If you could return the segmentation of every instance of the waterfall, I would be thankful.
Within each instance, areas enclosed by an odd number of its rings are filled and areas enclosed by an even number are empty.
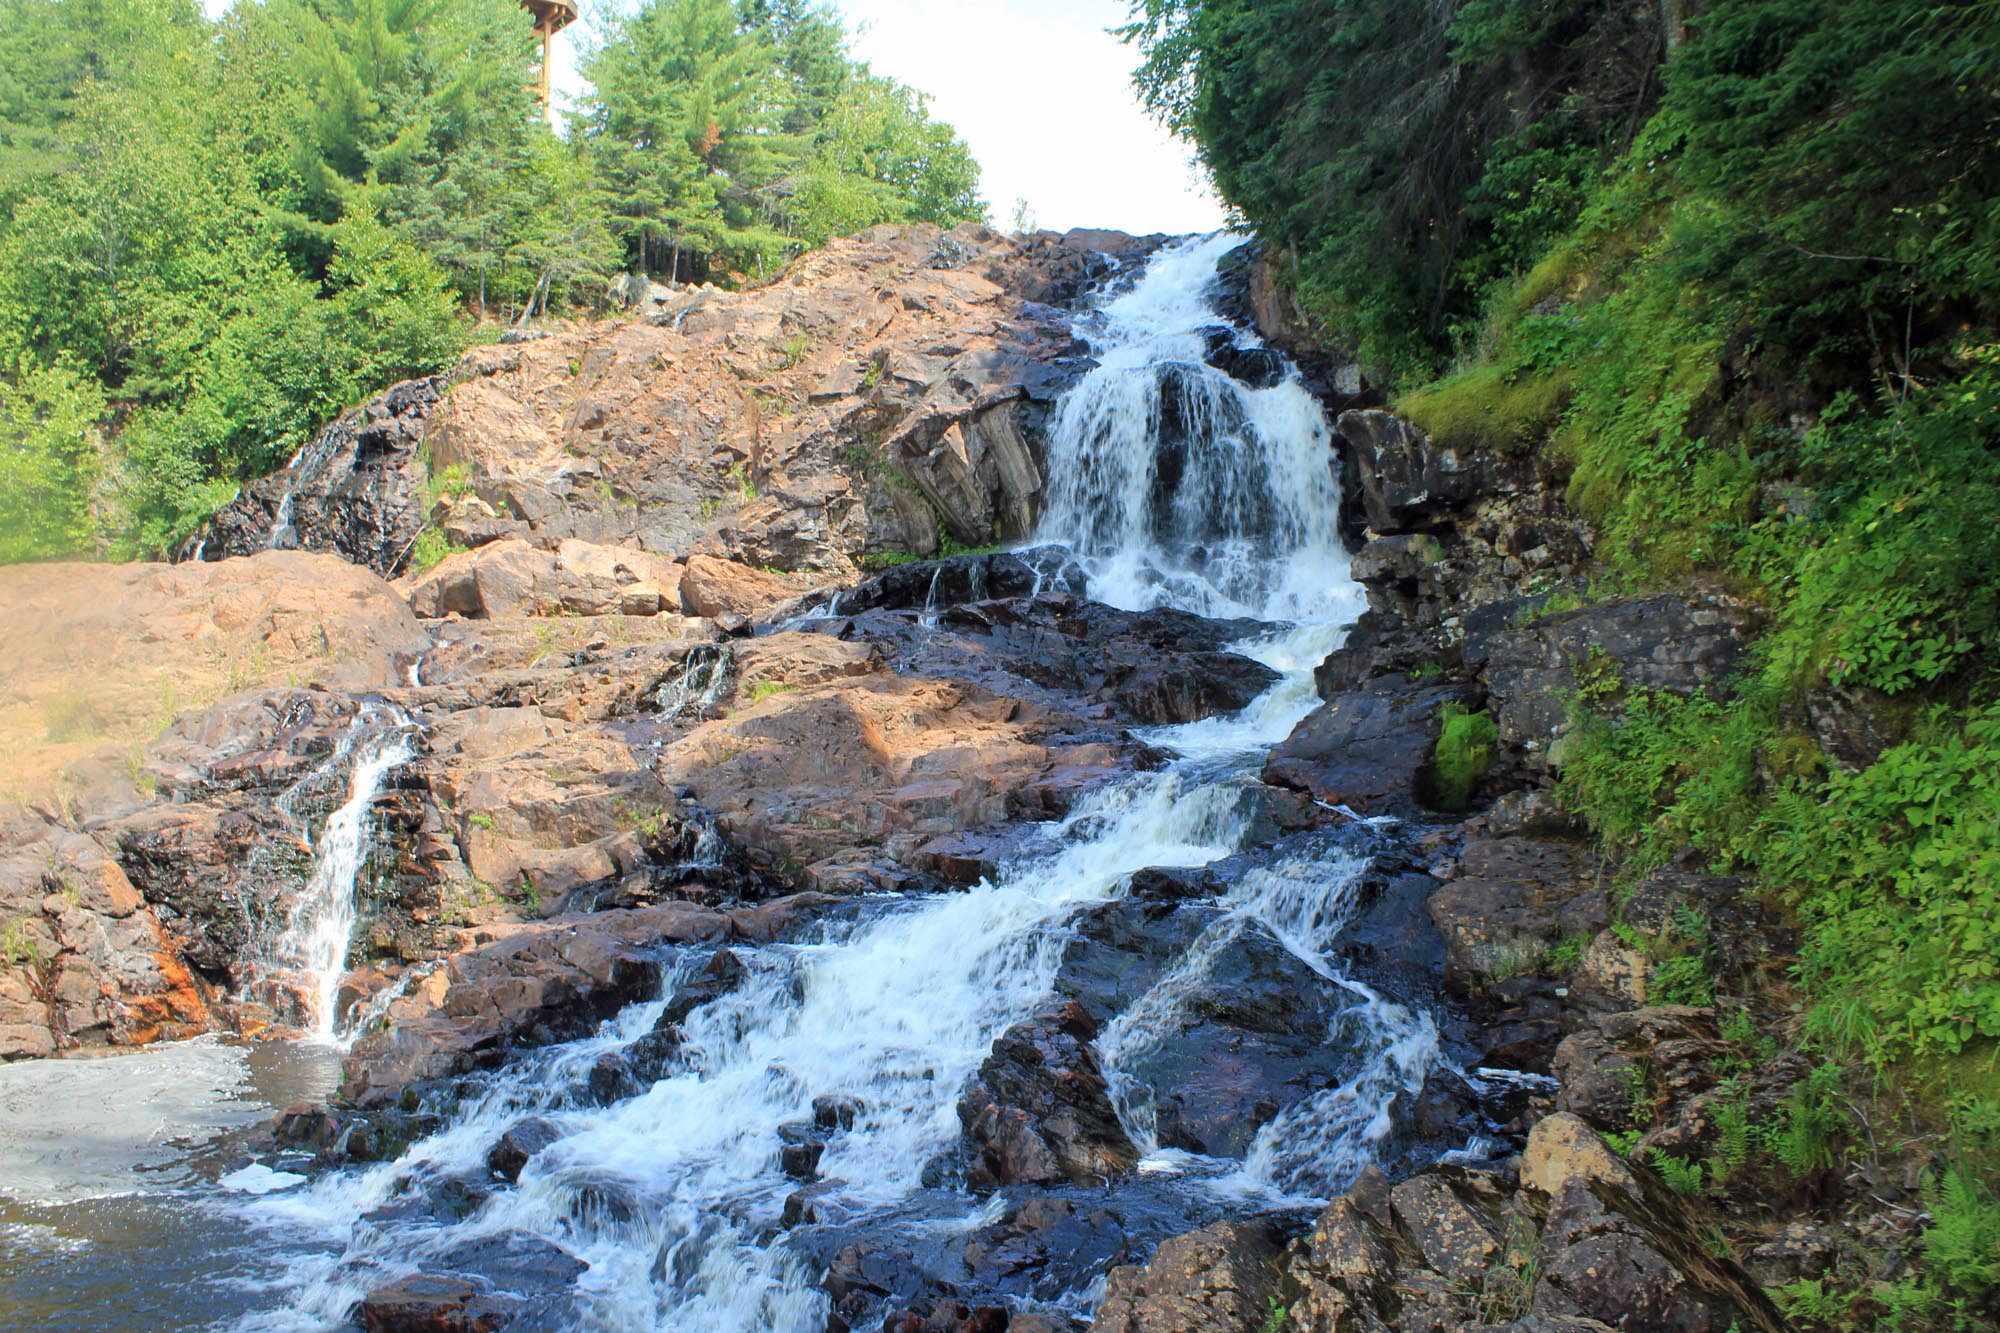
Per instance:
[[[1140,868],[1206,866],[1243,848],[1254,822],[1251,795],[1264,752],[1318,704],[1310,676],[1361,606],[1336,529],[1339,496],[1328,427],[1316,403],[1291,373],[1262,388],[1239,382],[1202,360],[1222,320],[1209,301],[1219,262],[1238,242],[1215,236],[1169,247],[1084,322],[1098,365],[1060,404],[1050,459],[1053,493],[1038,539],[1068,547],[1088,576],[1091,596],[1132,610],[1163,606],[1264,621],[1273,628],[1236,647],[1283,673],[1273,688],[1237,714],[1145,733],[1179,761],[1096,788],[1047,829],[1045,848],[961,893],[878,895],[823,922],[815,938],[743,950],[744,981],[689,1014],[677,1056],[644,1094],[604,1107],[572,1099],[568,1070],[644,1036],[661,1005],[634,1006],[592,1039],[522,1058],[443,1129],[392,1161],[244,1205],[258,1221],[300,1231],[309,1245],[278,1281],[287,1307],[251,1321],[259,1329],[338,1327],[369,1288],[438,1261],[469,1236],[541,1235],[584,1260],[573,1321],[582,1328],[803,1332],[828,1326],[824,1260],[790,1249],[778,1220],[798,1183],[781,1169],[781,1127],[813,1118],[815,1098],[842,1096],[858,1109],[826,1142],[813,1198],[823,1217],[928,1235],[982,1224],[987,1205],[927,1181],[926,1168],[957,1141],[959,1094],[1001,1036],[1048,1000],[1078,912],[1116,897]],[[1183,1175],[1211,1211],[1228,1199],[1293,1200],[1337,1190],[1376,1146],[1393,1097],[1420,1086],[1436,1043],[1430,1021],[1342,977],[1328,953],[1357,891],[1360,861],[1287,862],[1245,875],[1220,902],[1217,921],[1105,1035],[1101,1047],[1127,1128],[1144,1144],[1149,1090],[1129,1071],[1130,1058],[1183,1022],[1180,1004],[1226,932],[1267,931],[1349,1000],[1328,1039],[1352,1043],[1359,1069],[1348,1085],[1311,1095],[1266,1127],[1243,1162],[1209,1162]],[[381,1207],[424,1180],[486,1181],[484,1153],[501,1131],[526,1113],[551,1120],[561,1137],[529,1161],[515,1188],[491,1191],[462,1224],[403,1217]],[[699,717],[728,679],[727,652],[692,655],[657,698],[666,719]]]
[[[267,541],[267,549],[286,549],[299,545],[299,538],[294,521],[294,504],[297,493],[315,481],[348,436],[347,424],[344,419],[330,424],[297,449],[287,465],[290,475]]]
[[[332,1043],[340,1034],[337,998],[357,918],[356,883],[372,844],[371,810],[389,774],[415,756],[414,735],[408,718],[396,709],[382,708],[365,710],[334,761],[348,763],[347,798],[333,811],[312,847],[311,868],[285,930],[271,946],[263,970],[305,978],[315,1038]]]
[[[1135,284],[1107,301],[1080,328],[1099,364],[1062,400],[1051,432],[1048,463],[1050,489],[1038,539],[1070,546],[1088,575],[1092,598],[1131,609],[1170,605],[1212,616],[1346,624],[1358,610],[1338,529],[1339,493],[1330,428],[1317,401],[1292,372],[1267,387],[1251,387],[1205,361],[1218,340],[1241,350],[1259,346],[1253,335],[1230,328],[1209,301],[1220,261],[1243,241],[1225,233],[1173,246],[1154,259]]]
[[[706,719],[730,685],[733,656],[727,644],[699,644],[689,652],[678,670],[659,686],[655,698],[656,707],[664,720],[670,723],[687,722],[698,724]]]

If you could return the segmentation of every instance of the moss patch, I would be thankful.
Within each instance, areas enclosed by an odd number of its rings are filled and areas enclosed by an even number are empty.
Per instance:
[[[1557,422],[1570,400],[1574,380],[1566,369],[1541,374],[1523,368],[1488,365],[1469,368],[1401,399],[1398,410],[1446,447],[1518,454],[1531,450]]]
[[[1469,808],[1473,793],[1493,761],[1497,740],[1497,724],[1487,711],[1474,712],[1459,704],[1447,704],[1442,711],[1442,728],[1433,753],[1430,778],[1431,803],[1442,810],[1461,811]]]

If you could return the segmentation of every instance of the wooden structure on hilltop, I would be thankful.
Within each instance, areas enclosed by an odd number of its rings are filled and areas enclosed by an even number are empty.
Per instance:
[[[555,34],[578,18],[577,0],[522,0],[522,5],[533,16],[533,29],[542,44],[537,92],[546,118],[553,120],[551,96],[552,43]]]

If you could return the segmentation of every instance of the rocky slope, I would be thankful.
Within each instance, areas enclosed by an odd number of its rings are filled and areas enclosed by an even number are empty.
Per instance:
[[[341,1102],[284,1117],[269,1151],[323,1167],[391,1156],[530,1049],[573,1038],[672,979],[657,1026],[584,1073],[574,1098],[600,1106],[638,1097],[679,1048],[696,1008],[742,989],[759,947],[808,938],[871,893],[939,894],[991,875],[1107,780],[1164,762],[1135,730],[1240,709],[1275,677],[1230,649],[1247,625],[1099,606],[1059,552],[959,556],[859,579],[862,558],[1029,534],[1042,488],[1049,405],[1086,365],[1061,302],[1152,243],[1096,234],[1027,239],[913,227],[840,242],[758,291],[670,293],[645,317],[476,350],[453,376],[399,387],[330,429],[286,472],[248,488],[177,567],[16,569],[0,575],[0,612],[34,645],[0,709],[13,802],[0,813],[0,1058],[195,1032],[304,1027],[310,998],[273,960],[312,878],[316,832],[343,795],[342,747],[390,717],[421,738],[369,804],[379,835],[357,881],[362,911],[338,1003],[356,1030]],[[958,1098],[959,1141],[936,1180],[993,1196],[990,1222],[927,1249],[820,1214],[817,1162],[855,1109],[831,1100],[785,1138],[786,1218],[843,1328],[1049,1330],[1080,1323],[1056,1298],[1108,1270],[1102,1329],[1775,1329],[1783,1324],[1753,1278],[1837,1261],[1838,1245],[1745,1215],[1725,1238],[1604,1136],[1685,1157],[1715,1142],[1728,1097],[1773,1114],[1804,1071],[1732,1048],[1711,1009],[1663,1002],[1660,942],[1695,911],[1737,943],[1729,967],[1777,970],[1784,945],[1734,883],[1685,866],[1622,896],[1547,790],[1562,761],[1565,693],[1609,680],[1680,692],[1723,688],[1752,610],[1708,589],[1547,611],[1589,564],[1591,536],[1532,461],[1445,450],[1387,412],[1356,406],[1337,417],[1369,612],[1316,674],[1321,703],[1242,786],[1248,848],[1234,864],[1133,874],[1127,895],[1081,913],[1044,1009],[1003,1033]],[[1139,1171],[1097,1052],[1100,1037],[1226,914],[1215,898],[1250,868],[1348,855],[1368,865],[1335,952],[1356,980],[1437,1014],[1449,1059],[1396,1103],[1375,1171],[1322,1212],[1211,1220]],[[1180,1038],[1149,1058],[1162,1145],[1234,1155],[1284,1107],[1353,1073],[1298,958],[1249,931],[1218,950]],[[563,1301],[580,1262],[557,1250],[527,1280],[485,1250],[369,1296],[366,1328],[529,1326]],[[494,1142],[491,1174],[397,1204],[450,1219],[512,1185],[554,1138],[528,1116]],[[1436,744],[1454,715],[1492,716],[1496,749],[1453,811]],[[431,530],[463,548],[421,574],[403,574],[409,550]],[[1329,358],[1319,379],[1330,407],[1351,407],[1364,388]],[[1244,308],[1281,318],[1268,276],[1248,270]]]
[[[323,434],[287,469],[247,488],[183,554],[212,560],[278,545],[337,552],[388,576],[401,572],[427,524],[461,548],[512,538],[551,551],[568,537],[667,556],[714,556],[753,566],[851,576],[865,554],[935,554],[942,535],[971,547],[1028,535],[1043,482],[1040,439],[1052,401],[1083,369],[1066,306],[1117,265],[1138,261],[1160,242],[1095,231],[1011,239],[985,229],[880,228],[800,258],[777,282],[747,291],[654,289],[643,319],[570,328],[476,350],[448,375],[396,387]]]

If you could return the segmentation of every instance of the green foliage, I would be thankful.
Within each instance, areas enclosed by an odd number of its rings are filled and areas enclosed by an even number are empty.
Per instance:
[[[1565,802],[1585,813],[1593,828],[1609,842],[1628,850],[1637,865],[1648,868],[1688,843],[1713,851],[1727,851],[1732,836],[1750,815],[1746,798],[1755,780],[1756,713],[1747,707],[1729,708],[1702,694],[1684,697],[1656,691],[1627,691],[1616,711],[1597,711],[1580,698],[1571,704],[1576,734],[1561,774],[1559,790]]]
[[[1927,1182],[1923,1199],[1932,1219],[1921,1237],[1928,1276],[1946,1291],[1974,1302],[1983,1301],[2000,1288],[2000,1200],[1990,1185],[1964,1165],[1949,1167],[1941,1177]]]
[[[1491,764],[1498,738],[1497,723],[1484,711],[1475,712],[1460,704],[1447,704],[1441,711],[1441,731],[1433,752],[1430,772],[1434,800],[1440,809],[1463,810],[1469,808],[1474,791]]]
[[[883,221],[958,222],[985,218],[976,190],[977,170],[963,144],[948,128],[931,121],[922,95],[869,73],[845,54],[846,35],[830,10],[804,2],[732,4],[730,0],[651,0],[616,21],[608,39],[585,63],[594,88],[583,130],[596,155],[615,221],[633,267],[696,281],[740,270],[761,274],[789,253]]]
[[[1716,1141],[1710,1168],[1710,1182],[1719,1188],[1738,1175],[1749,1161],[1753,1146],[1748,1100],[1739,1083],[1727,1083],[1719,1089],[1714,1114]]]
[[[1281,1333],[1289,1319],[1289,1309],[1272,1296],[1267,1302],[1267,1309],[1260,1328],[1260,1333]]]
[[[1795,1321],[1833,1325],[1845,1324],[1855,1303],[1855,1294],[1830,1287],[1821,1279],[1802,1278],[1770,1289],[1771,1294],[1787,1318]]]
[[[42,948],[36,936],[28,930],[29,918],[22,917],[9,921],[4,927],[0,927],[0,965],[10,966],[37,965],[43,961]]]
[[[1648,1156],[1648,1163],[1672,1192],[1685,1196],[1695,1196],[1702,1193],[1705,1183],[1703,1163],[1664,1153],[1655,1153]]]
[[[1995,885],[2000,883],[2000,703],[1961,719],[1939,718],[1928,737],[1896,747],[1859,773],[1835,772],[1820,784],[1792,786],[1781,792],[1758,828],[1757,862],[1767,875],[1788,886],[1805,929],[1801,965],[1816,994],[1846,996],[1849,1043],[1876,1057],[1959,1051],[1974,1039],[2000,1037],[2000,923],[1995,920]]]
[[[1566,372],[1540,375],[1526,369],[1479,365],[1432,384],[1399,400],[1396,409],[1444,445],[1465,449],[1482,449],[1505,454],[1528,452],[1555,425],[1568,401],[1571,385]]]
[[[2000,568],[2000,526],[1992,521],[2000,496],[2000,352],[1982,348],[1958,356],[1963,376],[1948,384],[1913,391],[1881,415],[1857,415],[1853,398],[1836,399],[1798,449],[1807,476],[1826,484],[1825,517],[1787,534],[1797,554],[1796,583],[1776,645],[1775,674],[1787,684],[1865,685],[1893,694],[1938,681],[1973,657],[2000,648],[2000,608],[1992,594],[1993,571]]]
[[[1823,1063],[1795,1085],[1781,1109],[1781,1118],[1774,1124],[1761,1127],[1757,1131],[1768,1151],[1795,1177],[1832,1169],[1840,1162],[1842,1140],[1851,1127],[1851,1119],[1838,1101],[1841,1072],[1837,1064]]]
[[[97,528],[93,506],[101,465],[98,423],[105,413],[105,399],[98,386],[61,363],[45,369],[29,365],[10,377],[0,377],[0,562],[92,554]]]
[[[754,705],[779,694],[794,691],[798,687],[787,683],[769,680],[754,682],[750,690],[749,701]]]
[[[403,569],[404,573],[421,575],[427,573],[451,555],[466,549],[453,544],[438,527],[425,526],[411,545]]]

